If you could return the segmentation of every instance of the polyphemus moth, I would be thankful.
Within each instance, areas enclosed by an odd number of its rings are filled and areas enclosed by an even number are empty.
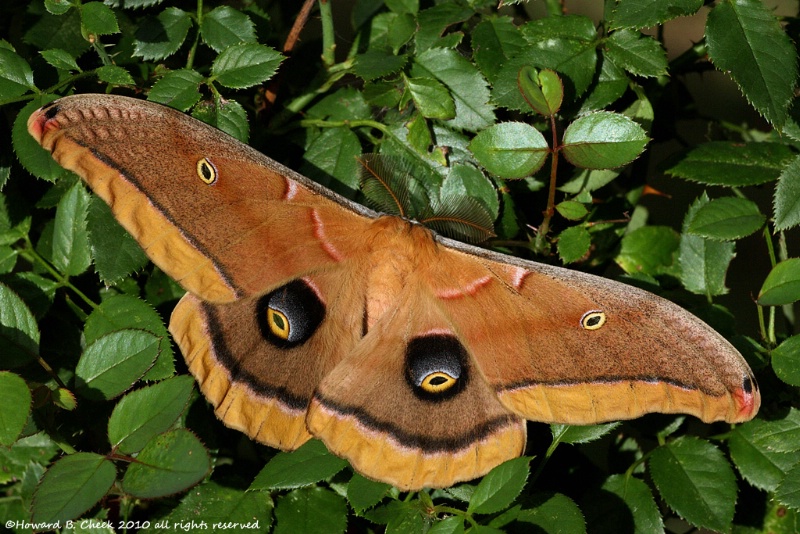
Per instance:
[[[751,370],[737,350],[711,328],[676,305],[637,288],[579,272],[518,259],[447,239],[410,220],[382,215],[339,196],[213,128],[170,108],[119,96],[81,95],[62,98],[34,112],[27,125],[31,134],[63,167],[75,171],[109,204],[117,219],[138,241],[152,260],[187,290],[172,314],[170,329],[202,391],[224,423],[270,446],[290,451],[315,436],[366,476],[408,490],[446,486],[481,476],[500,463],[524,453],[527,420],[583,425],[636,417],[652,412],[692,414],[705,422],[751,420],[760,405],[760,393]]]

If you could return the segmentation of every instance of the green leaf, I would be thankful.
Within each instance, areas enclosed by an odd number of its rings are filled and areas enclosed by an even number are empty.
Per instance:
[[[780,175],[775,189],[773,205],[774,205],[774,223],[776,231],[780,231],[787,230],[796,226],[800,225],[800,157],[796,157],[790,164],[783,169]]]
[[[519,457],[505,462],[496,467],[483,477],[476,488],[468,507],[468,513],[479,514],[492,514],[503,510],[510,506],[519,495],[526,483],[529,472],[528,468],[531,458],[527,457]]]
[[[200,101],[202,96],[199,91],[199,86],[204,80],[203,76],[194,70],[190,69],[181,69],[166,73],[163,77],[154,83],[148,95],[148,100],[164,104],[182,111],[186,111]]]
[[[5,48],[0,48],[0,100],[11,100],[28,92],[35,89],[32,69],[25,60],[13,51]]]
[[[780,379],[788,384],[795,386],[800,387],[800,336],[796,335],[785,340],[771,352],[771,365],[776,374]]]
[[[347,486],[347,491],[346,493],[348,501],[355,511],[359,514],[381,502],[391,488],[391,485],[384,483],[371,480],[364,477],[356,473],[351,479]]]
[[[624,70],[616,65],[603,54],[601,57],[601,66],[599,75],[596,80],[589,89],[582,102],[578,115],[584,114],[589,112],[603,109],[611,105],[624,95],[628,88],[631,82]]]
[[[455,103],[446,87],[436,80],[432,78],[421,77],[415,78],[404,77],[407,87],[416,107],[422,115],[427,118],[446,120],[454,118],[456,114]]]
[[[250,489],[257,490],[291,489],[309,485],[330,478],[348,465],[347,461],[332,455],[321,441],[312,439],[293,452],[281,452],[274,456],[254,479]]]
[[[207,102],[202,102],[196,106],[192,112],[192,116],[217,128],[234,137],[241,142],[246,143],[249,136],[249,124],[247,120],[247,115],[241,104],[234,100],[225,100],[219,99],[213,103]]]
[[[154,365],[147,372],[143,378],[147,380],[160,380],[172,376],[175,372],[172,347],[166,327],[161,317],[150,304],[134,296],[119,294],[105,299],[99,306],[95,308],[86,320],[83,334],[87,343],[92,343],[102,336],[119,330],[128,329],[146,330],[159,338],[159,356]]]
[[[134,80],[125,68],[114,65],[107,65],[99,68],[95,71],[101,81],[103,81],[113,85],[136,85]]]
[[[686,16],[696,13],[703,5],[703,0],[618,0],[610,22],[610,29],[625,28],[639,29],[657,25],[680,16]]]
[[[708,528],[719,531],[728,531],[732,523],[737,490],[734,473],[720,450],[710,443],[692,436],[683,436],[657,448],[651,454],[648,465],[651,476],[661,495],[670,507],[690,523],[698,527]]]
[[[140,56],[146,61],[151,60],[161,60],[177,52],[185,40],[192,23],[189,13],[175,7],[168,7],[155,18],[143,22],[136,32],[133,55]]]
[[[176,530],[188,531],[184,526],[198,525],[199,521],[204,521],[209,532],[225,529],[229,531],[236,529],[253,533],[267,531],[272,520],[272,501],[262,493],[245,491],[231,485],[227,480],[222,483],[207,481],[195,487],[182,498],[180,502],[163,521],[155,522],[147,532],[153,531],[157,534],[175,534]]]
[[[550,424],[551,430],[554,440],[565,443],[576,444],[589,443],[598,439],[607,434],[619,426],[622,423],[616,422],[604,423],[606,424],[587,425]]]
[[[43,50],[55,48],[63,49],[75,57],[79,56],[90,47],[90,43],[81,35],[80,14],[76,8],[63,15],[53,15],[47,14],[38,19],[25,33],[24,39],[26,43]]]
[[[591,246],[591,236],[588,231],[584,226],[575,226],[564,229],[558,236],[557,249],[561,261],[566,264],[577,261],[584,257],[588,253]]]
[[[64,457],[56,462],[47,470],[39,483],[33,498],[31,522],[61,522],[78,517],[97,503],[112,486],[116,478],[116,470],[114,464],[103,456],[93,453],[79,452]]]
[[[117,8],[133,9],[140,8],[150,7],[160,3],[164,0],[104,0],[106,4],[112,7]]]
[[[628,164],[641,154],[649,139],[645,131],[634,121],[620,114],[600,111],[580,117],[568,126],[563,137],[562,153],[574,166],[595,169],[606,169],[618,167]]]
[[[279,498],[275,511],[276,525],[274,534],[293,534],[297,533],[312,534],[329,534],[344,533],[347,526],[347,506],[344,500],[338,495],[327,489],[320,487],[299,488]]]
[[[212,67],[213,78],[223,86],[235,89],[244,89],[264,82],[274,75],[284,57],[277,51],[270,47],[255,43],[243,43],[228,47],[214,61]]]
[[[120,31],[116,16],[112,9],[101,2],[87,2],[80,6],[82,30],[85,35],[109,35],[119,33]]]
[[[159,338],[148,332],[139,330],[121,330],[101,337],[88,346],[81,356],[75,369],[76,387],[84,396],[93,399],[111,399],[124,392],[152,366],[158,355]]]
[[[563,192],[575,195],[585,192],[592,192],[608,184],[620,175],[620,171],[612,170],[577,169],[573,177],[557,188]]]
[[[560,77],[553,71],[547,68],[538,73],[534,68],[526,66],[520,69],[518,76],[519,89],[528,105],[537,112],[546,117],[554,116],[560,110],[564,95],[563,86]]]
[[[502,122],[494,125],[479,132],[469,144],[469,149],[475,156],[479,163],[491,173],[506,179],[522,178],[533,174],[542,166],[549,153],[549,146],[541,133],[530,125],[518,122]]]
[[[785,478],[777,488],[775,492],[775,499],[781,503],[795,510],[800,510],[800,463],[788,472]]]
[[[254,43],[257,39],[253,22],[246,14],[231,7],[222,5],[203,15],[200,31],[205,43],[216,51],[221,52],[230,46],[244,42]]]
[[[463,32],[450,32],[443,37],[447,28],[468,19],[474,14],[473,10],[451,2],[445,2],[421,11],[417,14],[417,31],[415,39],[417,53],[425,52],[434,48],[451,48],[457,46],[463,37]]]
[[[678,261],[681,268],[681,281],[685,288],[693,293],[714,296],[725,294],[729,291],[725,285],[726,272],[730,263],[735,256],[734,249],[734,243],[713,241],[697,235],[692,235],[687,231],[694,223],[697,213],[710,203],[708,196],[704,193],[690,207],[684,219],[679,250]]]
[[[69,0],[44,0],[45,7],[49,13],[56,15],[61,15],[65,13],[74,6]]]
[[[459,516],[449,516],[435,522],[427,532],[427,534],[462,534],[465,532],[464,525],[464,519]]]
[[[150,439],[170,428],[187,407],[193,390],[194,381],[189,375],[184,375],[171,378],[150,386],[128,393],[115,406],[108,423],[108,432],[110,445],[124,454],[132,454],[140,451]]]
[[[478,23],[472,31],[470,37],[473,50],[473,58],[480,71],[492,82],[505,61],[517,55],[527,43],[510,17],[496,17],[485,19]]]
[[[40,107],[56,99],[55,95],[45,95],[40,98],[35,98],[20,111],[15,120],[12,131],[12,138],[14,150],[24,168],[37,177],[47,181],[52,182],[67,172],[57,164],[48,151],[41,147],[27,131],[27,122],[31,114]]]
[[[80,182],[76,182],[59,201],[56,213],[53,235],[52,248],[48,249],[46,255],[63,274],[73,276],[83,273],[89,266],[91,261],[86,223],[86,219],[90,198],[89,194]]]
[[[666,51],[660,43],[651,37],[646,37],[635,31],[624,29],[613,32],[606,42],[606,56],[618,66],[637,76],[650,77],[662,76],[667,74],[667,58]]]
[[[687,229],[688,233],[715,240],[733,240],[742,238],[757,231],[764,225],[766,218],[755,203],[747,199],[736,197],[725,197],[712,200],[705,204],[701,205],[694,215]]]
[[[488,127],[496,121],[493,108],[489,103],[490,96],[486,81],[473,65],[455,50],[440,48],[434,48],[417,55],[412,70],[412,76],[434,78],[447,86],[455,102],[456,110],[456,117],[446,122],[451,128],[468,130],[473,132]]]
[[[358,189],[360,166],[355,158],[363,152],[361,144],[357,136],[350,128],[327,128],[306,147],[304,157],[306,164],[300,169],[305,175],[321,184],[346,195],[349,189],[350,195]]]
[[[352,73],[366,81],[377,79],[400,71],[407,62],[407,57],[403,55],[398,56],[384,51],[371,49],[364,53],[356,56],[355,62]]]
[[[777,264],[770,272],[767,276],[762,286],[757,299],[758,304],[764,306],[777,306],[790,304],[800,299],[800,258],[790,258]]]
[[[586,207],[583,203],[573,200],[566,200],[557,204],[555,207],[559,214],[569,220],[579,220],[585,217],[589,213]]]
[[[0,283],[0,351],[4,368],[12,368],[29,362],[39,356],[39,346],[40,336],[37,321],[24,301],[5,284]]]
[[[65,50],[57,49],[46,50],[40,51],[40,53],[45,60],[52,66],[60,70],[81,72],[81,70],[73,56]]]
[[[641,480],[633,477],[622,475],[611,475],[603,484],[602,489],[615,495],[622,499],[627,506],[627,512],[633,516],[633,534],[656,534],[665,532],[659,508],[654,499],[649,486]],[[609,532],[617,532],[620,525],[616,524],[609,524]],[[603,514],[606,520],[611,519],[613,522],[614,516],[608,517],[608,510],[604,510]],[[597,524],[592,526],[597,528]]]
[[[0,446],[8,447],[16,441],[20,435],[30,414],[32,398],[31,393],[24,379],[18,375],[7,371],[0,371],[0,406],[5,407],[0,412]]]
[[[135,240],[116,220],[107,204],[97,197],[93,196],[90,201],[86,217],[89,245],[96,269],[101,279],[108,285],[114,285],[130,274],[143,268],[148,262],[147,256]]]
[[[662,226],[644,226],[625,235],[622,239],[620,252],[615,261],[626,272],[630,274],[638,273],[654,275],[670,272],[674,267],[674,255],[679,245],[679,235],[670,228]]]
[[[541,493],[533,496],[530,503],[531,509],[522,509],[516,519],[520,522],[531,523],[543,532],[550,533],[577,534],[586,533],[585,521],[580,509],[570,498],[558,493]]]
[[[776,180],[787,165],[796,158],[789,146],[776,143],[737,143],[717,141],[703,144],[688,152],[678,163],[667,170],[667,174],[708,185],[719,185],[732,187],[762,184]]]
[[[159,435],[150,440],[137,456],[135,462],[130,464],[122,480],[122,489],[134,497],[149,499],[173,494],[187,489],[201,481],[211,469],[211,462],[208,452],[196,436],[186,429],[177,429]]]
[[[757,0],[729,0],[718,3],[708,15],[705,34],[710,59],[720,71],[729,73],[736,82],[750,103],[779,130],[786,120],[788,107],[793,97],[798,72],[796,50],[775,16],[763,3]]]
[[[731,432],[728,444],[731,457],[744,479],[757,488],[771,492],[775,490],[795,465],[800,465],[800,450],[796,446],[800,429],[800,411],[792,409],[784,418],[771,421],[756,419],[736,426]]]

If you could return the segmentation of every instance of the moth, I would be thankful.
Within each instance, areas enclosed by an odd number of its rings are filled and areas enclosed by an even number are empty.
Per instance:
[[[527,420],[583,425],[636,417],[652,412],[692,414],[704,421],[742,422],[755,416],[761,399],[753,373],[737,350],[710,327],[675,304],[640,289],[595,276],[512,257],[448,239],[410,220],[378,213],[339,196],[213,128],[170,108],[130,98],[104,95],[78,95],[60,99],[34,112],[27,125],[31,134],[63,167],[75,171],[109,204],[116,218],[137,240],[150,259],[188,291],[171,314],[170,330],[201,390],[225,424],[271,446],[290,451],[315,436],[365,476],[408,490],[446,486],[481,476],[500,463],[524,453]]]

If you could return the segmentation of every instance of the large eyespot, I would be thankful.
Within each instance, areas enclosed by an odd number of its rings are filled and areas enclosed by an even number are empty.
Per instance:
[[[433,334],[412,339],[409,343],[406,350],[406,379],[415,395],[421,399],[431,401],[438,401],[450,398],[462,391],[466,384],[468,379],[466,351],[461,343],[454,336],[446,334]]]
[[[215,166],[206,158],[204,157],[198,160],[196,168],[198,177],[206,184],[209,185],[213,184],[217,179],[217,172]]]
[[[314,289],[305,280],[295,280],[260,298],[256,306],[257,320],[263,337],[276,346],[282,348],[290,348],[301,344],[308,340],[318,328],[325,316],[325,306]]]
[[[600,310],[593,310],[587,312],[581,317],[580,322],[581,327],[587,330],[596,330],[601,328],[606,322],[606,314]]]

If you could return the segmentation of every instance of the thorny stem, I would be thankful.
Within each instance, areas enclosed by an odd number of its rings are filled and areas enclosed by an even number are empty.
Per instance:
[[[542,223],[539,228],[534,245],[534,248],[537,253],[546,253],[548,248],[547,241],[547,235],[549,231],[550,222],[555,212],[555,201],[557,172],[560,147],[558,141],[558,135],[555,116],[551,115],[549,118],[552,137],[550,180],[547,204]]]

